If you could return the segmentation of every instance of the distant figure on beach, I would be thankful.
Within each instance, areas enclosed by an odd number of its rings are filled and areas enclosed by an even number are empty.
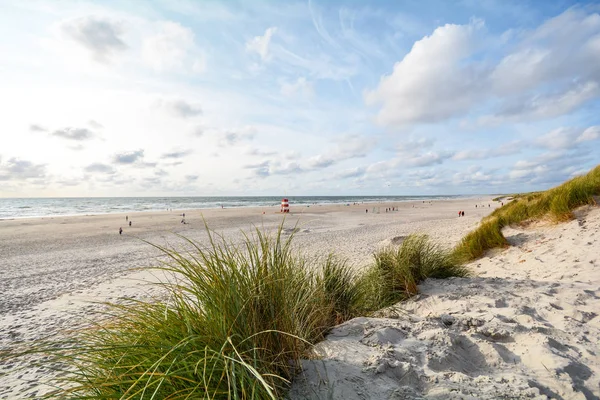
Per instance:
[[[128,216],[126,216],[126,221],[128,221]]]
[[[120,227],[119,229],[119,233],[121,236],[123,229],[122,231],[122,227]]]
[[[368,209],[366,209],[366,213],[368,213]]]
[[[131,228],[132,224],[132,221],[129,221],[129,225]]]
[[[461,211],[459,211],[458,214],[459,217],[461,217]]]
[[[462,215],[464,218],[465,214],[464,211],[462,211]]]
[[[477,205],[474,206],[477,208]]]

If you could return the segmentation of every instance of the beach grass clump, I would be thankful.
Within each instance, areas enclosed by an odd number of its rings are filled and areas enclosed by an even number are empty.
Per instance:
[[[193,251],[184,253],[160,247],[170,261],[159,268],[174,277],[161,285],[166,289],[167,299],[150,302],[132,301],[122,304],[111,304],[105,319],[65,339],[34,351],[48,353],[52,359],[64,363],[70,372],[64,380],[65,388],[49,396],[62,398],[177,399],[199,398],[216,399],[256,399],[281,398],[288,384],[311,345],[321,340],[333,325],[353,316],[357,299],[357,290],[348,266],[334,257],[329,257],[321,268],[311,268],[305,259],[291,251],[291,237],[283,241],[280,229],[276,235],[270,236],[258,231],[240,246],[210,237],[210,245],[205,248],[190,240]]]
[[[506,246],[508,243],[501,232],[502,226],[501,220],[496,217],[492,217],[481,222],[480,226],[476,230],[472,231],[462,238],[459,244],[454,250],[454,257],[464,262],[481,257],[488,249]]]
[[[457,246],[454,251],[455,256],[464,262],[470,261],[479,258],[489,249],[506,246],[508,244],[502,233],[502,229],[507,226],[535,220],[546,219],[555,222],[567,221],[573,218],[573,210],[580,206],[596,204],[594,197],[600,195],[600,164],[585,175],[576,177],[556,187],[543,192],[535,192],[515,197],[513,201],[496,210],[489,216],[483,219],[478,228],[466,235]]]
[[[418,293],[417,284],[428,278],[446,278],[454,276],[462,277],[470,275],[468,270],[461,265],[452,253],[429,239],[426,235],[409,235],[398,248],[388,247],[377,251],[374,255],[374,263],[361,278],[360,287],[363,292],[362,305],[367,312],[374,311],[408,298]]]
[[[347,261],[335,256],[332,253],[326,260],[318,277],[318,282],[325,299],[325,303],[331,305],[331,318],[330,322],[332,326],[338,324],[354,317],[360,312],[361,290],[359,283],[353,270],[348,266]]]

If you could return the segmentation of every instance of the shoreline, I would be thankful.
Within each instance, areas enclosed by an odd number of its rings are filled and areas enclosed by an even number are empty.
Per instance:
[[[27,219],[38,219],[64,217],[99,216],[119,214],[163,212],[192,211],[230,209],[239,209],[254,208],[273,207],[278,208],[280,203],[268,205],[258,205],[254,204],[246,205],[232,205],[222,208],[217,206],[213,207],[172,208],[169,210],[154,208],[146,210],[138,210],[106,212],[96,212],[57,214],[36,215],[28,216],[14,216],[0,217],[0,221]],[[357,202],[340,202],[290,203],[290,207],[330,206],[339,205],[343,205],[355,203],[360,204],[384,204],[430,201],[474,200],[485,198],[491,201],[493,195],[443,195],[439,196],[435,195],[429,196],[397,196],[400,197],[412,197],[409,199],[402,199],[386,201],[380,201],[387,196],[381,196],[381,199]],[[52,200],[71,199],[80,199],[78,198],[32,198],[35,200],[54,199]],[[95,197],[97,198],[80,198],[83,199],[115,199],[115,197]],[[3,199],[14,200],[26,200],[29,198],[0,198],[0,203]],[[134,199],[138,197],[116,197],[118,199]],[[318,197],[328,197],[326,196],[315,196]],[[303,196],[309,198],[312,196]]]

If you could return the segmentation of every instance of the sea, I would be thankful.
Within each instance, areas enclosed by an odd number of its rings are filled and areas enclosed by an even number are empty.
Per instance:
[[[268,206],[277,206],[281,204],[282,197],[276,196],[256,196],[242,197],[228,196],[226,197],[102,197],[36,198],[0,198],[0,219],[6,219],[40,217],[87,215],[134,212],[199,209]],[[290,207],[302,205],[370,203],[379,202],[401,202],[419,200],[425,201],[464,198],[468,196],[452,195],[445,196],[288,196]]]

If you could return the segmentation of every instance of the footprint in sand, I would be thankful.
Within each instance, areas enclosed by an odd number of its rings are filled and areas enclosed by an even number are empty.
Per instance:
[[[471,376],[477,376],[482,374],[487,367],[486,359],[479,349],[479,347],[469,339],[462,335],[450,335],[450,346],[441,349],[433,352],[429,356],[428,367],[437,372],[448,371],[452,371],[464,373]]]

